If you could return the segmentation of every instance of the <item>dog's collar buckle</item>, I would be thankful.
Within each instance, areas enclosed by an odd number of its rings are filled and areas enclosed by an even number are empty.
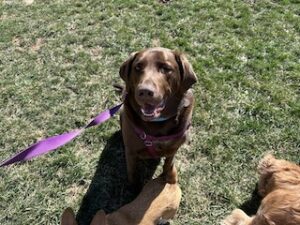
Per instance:
[[[150,147],[153,146],[153,142],[149,140],[145,140],[144,143],[146,147]]]
[[[189,129],[190,125],[189,123],[185,128],[178,132],[178,133],[166,136],[155,137],[155,136],[148,135],[141,129],[133,125],[133,128],[136,134],[143,142],[148,152],[153,158],[157,158],[159,157],[155,148],[153,142],[163,142],[172,140],[180,138],[185,135],[186,131]]]
[[[146,134],[145,132],[141,132],[143,133],[139,133],[141,134],[139,135],[142,141],[143,140],[144,141],[144,145],[147,147],[149,147],[153,146],[153,142],[150,140],[149,139]]]

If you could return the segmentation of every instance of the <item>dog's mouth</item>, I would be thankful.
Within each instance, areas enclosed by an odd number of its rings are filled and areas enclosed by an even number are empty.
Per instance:
[[[159,117],[161,113],[161,112],[165,107],[166,100],[162,100],[159,104],[144,103],[141,107],[141,111],[143,118],[145,121],[149,121]]]

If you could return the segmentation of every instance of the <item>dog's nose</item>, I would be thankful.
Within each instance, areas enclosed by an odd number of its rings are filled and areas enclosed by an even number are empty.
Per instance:
[[[145,88],[140,88],[138,91],[138,96],[141,97],[153,97],[154,95],[154,91],[149,88],[143,87]]]

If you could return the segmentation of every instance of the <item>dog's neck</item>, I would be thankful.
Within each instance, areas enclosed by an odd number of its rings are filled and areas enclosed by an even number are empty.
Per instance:
[[[168,120],[174,116],[169,116],[171,117],[161,117],[155,118],[149,121],[152,122],[163,122]]]

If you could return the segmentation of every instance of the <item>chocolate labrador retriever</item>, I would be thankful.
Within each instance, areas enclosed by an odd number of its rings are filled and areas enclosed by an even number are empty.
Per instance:
[[[166,178],[167,171],[173,168],[174,156],[178,149],[186,140],[187,131],[191,123],[192,112],[194,103],[194,98],[190,88],[197,80],[196,76],[191,65],[183,54],[164,48],[149,48],[132,54],[122,65],[119,72],[121,77],[125,82],[126,87],[126,91],[123,110],[121,114],[121,125],[126,157],[128,178],[130,183],[136,183],[138,174],[137,167],[137,163],[138,159],[156,158],[166,157],[163,168],[162,176]],[[169,179],[167,183],[175,183],[175,180]]]

